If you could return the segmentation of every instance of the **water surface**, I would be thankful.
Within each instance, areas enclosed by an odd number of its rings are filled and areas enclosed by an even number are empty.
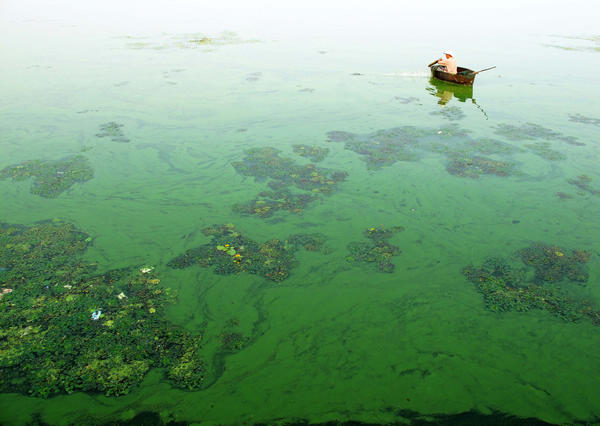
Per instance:
[[[485,23],[494,13],[512,17],[512,8],[474,10],[472,31],[460,27],[451,38],[426,28],[432,10],[417,8],[401,11],[380,3],[370,10],[348,7],[251,9],[189,9],[179,2],[160,19],[161,6],[138,4],[145,19],[129,24],[120,6],[61,14],[65,2],[27,17],[21,8],[8,1],[2,19],[2,55],[0,169],[34,159],[53,161],[77,154],[86,157],[94,176],[50,199],[31,192],[32,181],[0,180],[0,222],[28,225],[55,217],[73,224],[94,238],[84,257],[98,263],[99,270],[152,265],[160,278],[160,286],[178,291],[177,301],[166,310],[169,321],[202,338],[208,370],[205,389],[191,392],[173,387],[161,369],[151,369],[142,384],[121,397],[77,393],[44,399],[6,392],[0,398],[0,418],[3,424],[25,424],[36,419],[52,424],[92,424],[130,419],[145,410],[157,413],[165,420],[229,424],[305,419],[314,422],[354,420],[382,424],[427,413],[440,421],[459,413],[537,418],[554,424],[598,419],[599,328],[588,316],[572,322],[544,310],[494,312],[461,270],[493,257],[521,265],[518,251],[539,242],[560,250],[589,252],[585,283],[561,282],[572,299],[599,308],[600,191],[597,88],[588,71],[600,65],[600,57],[583,8],[568,12],[582,23],[556,31],[545,30],[561,14],[527,5],[512,31]],[[250,239],[261,242],[300,233],[321,233],[327,238],[325,251],[298,250],[288,278],[280,282],[247,273],[221,275],[198,265],[183,269],[170,268],[167,263],[187,250],[212,241],[200,231],[211,224],[230,224]],[[316,199],[297,211],[280,210],[267,217],[237,213],[231,205],[248,202],[268,189],[268,181],[241,174],[231,165],[244,160],[249,149],[272,147],[301,167],[312,162],[294,153],[293,146],[301,143],[330,150],[317,167],[349,173],[330,195],[292,187],[294,193],[314,194]],[[474,69],[498,66],[477,76],[472,93],[430,82],[427,66],[448,45],[457,53],[459,63]],[[403,226],[386,241],[402,251],[391,258],[393,273],[380,272],[375,263],[357,262],[348,249],[350,242],[368,242],[365,230]],[[389,151],[369,159],[391,130],[408,126],[421,134],[392,162]],[[244,339],[236,350],[223,350],[223,333],[232,323]],[[495,140],[497,152],[465,152],[462,143]],[[349,132],[363,147],[352,150],[347,139],[332,142],[331,131]],[[497,162],[488,173],[474,167],[482,156]],[[529,26],[527,16],[540,18]]]

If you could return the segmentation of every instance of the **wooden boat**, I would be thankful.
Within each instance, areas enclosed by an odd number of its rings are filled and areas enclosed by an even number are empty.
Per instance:
[[[473,85],[476,74],[473,70],[461,67],[457,67],[457,74],[451,74],[447,72],[440,70],[440,66],[436,64],[436,65],[431,66],[431,73],[433,78],[447,82],[460,85],[467,86],[471,86]]]

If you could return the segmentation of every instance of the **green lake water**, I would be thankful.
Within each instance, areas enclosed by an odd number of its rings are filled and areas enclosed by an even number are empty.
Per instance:
[[[600,325],[586,316],[570,321],[543,309],[492,311],[477,286],[460,271],[491,258],[506,258],[533,280],[533,269],[522,264],[519,250],[546,244],[554,261],[577,250],[586,252],[586,281],[542,284],[557,289],[580,311],[584,305],[600,311],[600,92],[590,70],[600,67],[598,38],[573,23],[556,36],[540,22],[530,28],[521,21],[509,35],[507,29],[484,33],[485,20],[449,38],[424,29],[429,11],[424,9],[395,19],[382,12],[350,17],[350,9],[320,11],[274,8],[272,22],[258,11],[195,10],[188,16],[170,11],[162,22],[158,8],[147,26],[128,24],[123,14],[112,23],[99,7],[71,18],[56,11],[31,13],[6,2],[1,20],[0,170],[30,160],[58,160],[78,154],[88,158],[94,178],[73,185],[52,199],[32,193],[33,180],[0,179],[0,222],[30,226],[40,221],[61,219],[93,237],[82,258],[98,264],[98,270],[152,266],[161,287],[176,290],[177,297],[164,314],[172,324],[202,338],[207,373],[203,390],[189,391],[174,387],[161,368],[154,368],[127,395],[115,397],[79,392],[36,398],[8,391],[0,395],[0,424],[101,424],[128,420],[143,412],[158,413],[162,420],[209,424],[351,421],[381,424],[419,419],[443,424],[461,413],[473,412],[472,425],[530,418],[557,424],[600,421]],[[254,241],[285,240],[294,233],[321,233],[326,239],[324,251],[297,250],[287,278],[279,282],[249,273],[216,274],[213,267],[174,269],[167,264],[175,257],[211,241],[201,230],[214,224],[234,224],[236,230]],[[316,168],[348,172],[329,195],[290,186],[295,194],[315,194],[315,199],[296,212],[281,210],[267,217],[237,213],[231,205],[250,202],[272,182],[244,175],[231,165],[245,160],[248,150],[271,146],[300,166],[312,163],[292,151],[298,143],[330,150]],[[447,45],[456,51],[459,64],[475,69],[498,67],[477,75],[472,93],[431,82],[427,66]],[[350,242],[369,242],[368,229],[404,227],[387,240],[402,252],[392,257],[393,272],[380,272],[375,262],[358,262],[348,249]],[[406,149],[411,158],[392,159],[388,151],[367,162],[388,130],[410,126],[424,135]],[[477,166],[480,157],[510,165],[508,176],[482,172]],[[503,152],[465,151],[462,142],[495,140]],[[232,323],[244,340],[236,350],[223,349],[223,335]],[[104,123],[118,123],[126,142],[98,136]],[[371,143],[366,151],[348,149],[348,140]],[[453,160],[460,161],[468,176],[449,173]],[[334,142],[331,131],[351,132],[349,139]],[[390,143],[399,145],[410,139],[404,132]],[[18,286],[0,302],[7,305],[19,290]],[[479,17],[488,19],[495,11],[484,10]]]

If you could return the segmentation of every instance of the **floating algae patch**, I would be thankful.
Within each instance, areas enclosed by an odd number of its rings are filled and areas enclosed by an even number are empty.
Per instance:
[[[591,186],[592,178],[586,175],[581,175],[574,179],[568,179],[567,182],[572,185],[576,186],[582,190],[588,192],[593,195],[600,195],[600,190],[596,189]]]
[[[296,194],[292,193],[288,190],[283,189],[275,191],[264,191],[258,194],[258,197],[246,203],[236,203],[231,207],[234,212],[246,215],[255,215],[262,218],[270,217],[276,212],[280,210],[284,210],[295,213],[302,213],[308,204],[318,197],[311,194]]]
[[[446,169],[450,174],[461,177],[478,178],[483,174],[491,174],[499,176],[508,176],[515,173],[515,169],[513,164],[508,162],[494,160],[490,158],[481,156],[472,156],[468,157],[456,155],[450,157],[450,161],[446,167]]]
[[[487,138],[474,138],[470,136],[470,132],[453,124],[438,129],[430,128],[419,128],[408,126],[383,130],[368,134],[362,135],[339,131],[335,131],[327,133],[329,141],[340,142],[345,142],[345,148],[359,154],[367,164],[367,168],[375,170],[385,166],[389,166],[399,161],[413,161],[418,158],[418,152],[431,152],[443,154],[448,160],[446,170],[455,176],[476,178],[483,174],[491,174],[499,176],[506,176],[520,174],[514,162],[495,160],[479,154],[489,155],[493,154],[508,156],[523,150],[503,142]]]
[[[34,178],[34,182],[31,188],[30,192],[45,198],[55,198],[76,183],[82,183],[92,179],[94,172],[87,158],[81,155],[75,155],[59,160],[54,161],[32,160],[15,165],[9,166],[0,171],[0,179],[12,178],[15,181],[22,181],[32,177]]]
[[[288,237],[287,242],[290,244],[294,245],[295,248],[303,248],[308,251],[315,251],[319,252],[328,253],[329,251],[325,245],[327,239],[325,235],[321,233],[297,233],[299,234],[294,234]]]
[[[549,142],[535,142],[537,143],[525,145],[531,152],[540,157],[550,161],[558,161],[567,159],[565,155],[557,151],[552,149]]]
[[[402,97],[396,96],[392,99],[395,101],[402,104],[407,104],[414,103],[419,101],[419,98],[413,97]]]
[[[376,263],[377,267],[380,272],[386,272],[390,273],[394,271],[395,265],[391,262],[391,258],[401,253],[400,248],[389,243],[389,239],[396,233],[405,230],[400,226],[396,226],[389,228],[383,226],[367,228],[362,234],[372,242],[350,242],[347,246],[349,253],[346,261],[353,262],[357,262]]]
[[[600,127],[600,119],[598,118],[587,117],[580,114],[576,114],[572,115],[569,115],[569,121],[585,124],[588,124]]]
[[[209,51],[213,48],[222,46],[258,42],[258,40],[247,40],[243,39],[233,32],[226,31],[216,35],[211,35],[199,32],[178,34],[162,34],[159,38],[146,37],[126,36],[121,38],[126,40],[126,47],[132,49],[138,50],[147,49],[155,50],[178,49],[204,49]]]
[[[519,126],[508,124],[500,124],[496,126],[495,133],[507,139],[516,141],[540,139],[549,140],[556,140],[570,145],[581,146],[586,145],[582,142],[579,142],[576,137],[563,135],[563,134],[533,123],[526,123]]]
[[[480,153],[486,155],[511,155],[515,153],[519,153],[524,151],[523,149],[507,143],[489,138],[473,138],[475,139],[465,141],[464,146],[466,151],[476,153]]]
[[[559,199],[564,200],[568,199],[572,199],[574,198],[573,195],[564,192],[558,191],[560,192],[556,192],[555,194]]]
[[[556,48],[567,51],[592,52],[600,52],[600,36],[596,35],[597,36],[584,36],[580,37],[566,36],[552,36],[564,40],[573,40],[578,42],[578,45],[570,45],[570,46],[562,44],[542,44],[546,47]]]
[[[536,283],[551,282],[558,282],[566,279],[566,280],[584,283],[588,281],[589,275],[583,265],[589,261],[590,256],[589,252],[581,250],[573,250],[570,255],[567,250],[557,246],[551,246],[540,243],[536,243],[530,247],[522,249],[518,253],[523,263],[534,268],[535,272],[534,279]]]
[[[456,106],[446,107],[439,110],[431,112],[430,115],[438,115],[447,120],[456,121],[464,119],[466,116],[462,110],[462,109]]]
[[[107,122],[109,123],[102,124],[99,129],[101,131],[94,136],[101,138],[105,138],[105,137],[109,138],[113,141],[121,143],[127,143],[131,141],[127,138],[126,138],[122,130],[123,125],[115,122]]]
[[[96,273],[96,264],[82,261],[80,256],[91,242],[91,237],[67,223],[57,221],[40,223],[29,227],[20,225],[0,224],[0,265],[6,265],[7,272],[0,275],[0,285],[7,290],[0,301],[0,391],[5,392],[20,392],[40,397],[79,391],[103,393],[107,395],[124,395],[141,382],[150,368],[161,367],[175,386],[191,389],[202,388],[205,375],[205,366],[200,353],[200,338],[183,331],[167,321],[164,314],[165,305],[173,300],[169,290],[158,286],[160,280],[151,268],[128,268]]]
[[[279,156],[280,150],[270,147],[257,148],[246,150],[246,157],[241,162],[233,162],[232,165],[238,173],[247,176],[252,176],[259,180],[263,180],[268,178],[276,181],[280,184],[292,185],[302,190],[318,193],[330,194],[337,189],[337,184],[345,180],[347,176],[347,172],[330,170],[316,167],[314,164],[300,165],[296,164],[292,159]]]
[[[362,160],[366,162],[368,170],[377,170],[383,167],[391,165],[399,161],[416,161],[418,157],[415,150],[420,138],[430,134],[425,130],[410,126],[400,127],[380,130],[373,133],[363,135],[340,131],[331,131],[327,133],[328,140],[332,142],[344,142],[344,148],[360,155]]]
[[[222,350],[229,352],[237,352],[244,348],[248,343],[250,339],[238,330],[239,324],[239,320],[235,318],[228,320],[223,330],[220,335],[220,342]]]
[[[302,157],[309,158],[313,162],[319,162],[323,160],[327,156],[329,152],[329,148],[325,148],[314,145],[307,145],[299,144],[297,145],[293,145],[293,152],[298,155]]]
[[[299,165],[289,158],[279,156],[281,151],[271,147],[248,149],[243,161],[233,162],[232,165],[238,173],[247,176],[252,176],[257,180],[271,179],[268,184],[274,191],[261,192],[255,199],[247,203],[236,204],[232,207],[234,211],[245,214],[256,215],[260,217],[270,217],[275,211],[282,210],[297,213],[301,213],[309,203],[317,199],[316,195],[321,194],[329,195],[335,191],[339,182],[345,181],[347,172],[318,168],[313,164]],[[293,186],[300,190],[309,192],[309,194],[296,194],[284,188]]]
[[[495,312],[514,311],[524,312],[536,309],[547,311],[568,321],[577,321],[586,317],[592,319],[595,325],[600,325],[600,311],[594,308],[590,302],[585,300],[576,300],[568,294],[568,289],[562,289],[557,283],[567,283],[571,281],[584,282],[588,281],[588,275],[581,265],[589,260],[589,252],[574,250],[569,256],[566,250],[559,247],[542,244],[536,244],[521,250],[517,253],[525,265],[535,268],[534,277],[528,279],[527,268],[515,266],[500,258],[488,258],[479,268],[469,264],[462,271],[466,278],[475,284],[478,290],[483,296],[487,308]]]
[[[261,276],[279,283],[289,277],[290,271],[296,262],[294,253],[299,248],[294,235],[290,236],[288,240],[283,241],[276,239],[269,240],[263,243],[259,243],[246,237],[236,230],[233,224],[225,225],[213,225],[202,230],[203,235],[212,237],[211,242],[188,250],[183,254],[171,260],[167,265],[173,268],[185,268],[196,264],[205,267],[214,266],[214,273],[224,275],[245,272]]]

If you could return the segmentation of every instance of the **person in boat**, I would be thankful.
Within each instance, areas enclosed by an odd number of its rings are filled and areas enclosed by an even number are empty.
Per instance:
[[[451,50],[447,50],[443,52],[443,57],[438,60],[439,68],[442,71],[452,74],[457,74],[457,62],[452,51]]]

